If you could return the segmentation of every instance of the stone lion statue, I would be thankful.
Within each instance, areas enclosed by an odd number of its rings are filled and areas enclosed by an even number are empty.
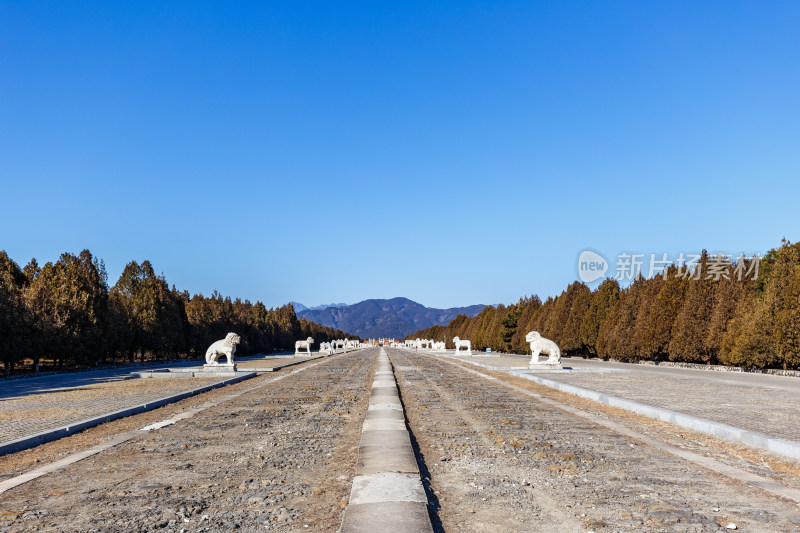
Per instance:
[[[530,364],[540,364],[539,359],[540,352],[549,355],[547,361],[541,362],[545,364],[560,364],[561,357],[560,350],[556,343],[551,340],[543,338],[538,332],[532,331],[526,335],[525,340],[530,343],[530,348],[532,352],[532,356]]]
[[[234,333],[228,333],[224,339],[216,341],[208,348],[205,356],[206,364],[209,365],[216,365],[220,364],[218,360],[221,355],[225,355],[227,358],[227,364],[232,365],[234,364],[234,360],[233,355],[236,351],[236,347],[240,342],[240,336]]]

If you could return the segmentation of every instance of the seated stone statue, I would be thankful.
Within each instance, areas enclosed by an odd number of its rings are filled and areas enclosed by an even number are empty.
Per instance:
[[[532,331],[527,334],[525,340],[530,343],[530,348],[532,352],[532,357],[529,364],[532,365],[539,364],[560,365],[561,357],[560,350],[556,343],[551,340],[543,338],[538,332]],[[539,358],[540,352],[549,355],[548,360],[540,362]]]
[[[240,343],[240,336],[234,333],[228,333],[224,339],[215,342],[208,348],[205,356],[206,364],[209,365],[216,365],[220,364],[218,360],[221,355],[226,355],[228,365],[234,365],[234,360],[233,355],[236,350],[236,346]]]

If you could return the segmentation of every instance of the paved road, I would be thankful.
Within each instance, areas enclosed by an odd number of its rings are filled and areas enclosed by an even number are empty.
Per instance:
[[[138,366],[131,366],[93,371],[75,372],[10,380],[0,380],[0,401],[5,398],[19,397],[25,395],[46,393],[59,390],[65,390],[129,378],[130,373],[139,370],[149,370],[161,368],[176,368],[195,367],[204,365],[204,360],[188,360],[168,363],[160,362]],[[288,355],[291,352],[280,352],[269,356],[259,355],[237,358],[235,359],[244,363],[264,359],[268,361]]]
[[[183,361],[166,365],[162,363],[157,363],[133,367],[125,367],[92,371],[67,373],[11,380],[0,380],[0,400],[34,394],[39,394],[88,386],[111,381],[116,381],[128,378],[131,372],[139,370],[169,367],[181,367],[200,366],[202,362],[196,360],[192,361]]]
[[[624,373],[588,372],[537,374],[549,379],[593,390],[648,405],[674,411],[787,440],[800,442],[800,378],[758,374],[712,371],[568,358],[562,359],[563,367],[591,370],[604,369],[624,370]],[[485,357],[459,358],[499,367],[527,368],[529,357],[512,355],[497,357]]]
[[[579,368],[608,368],[629,370],[638,375],[647,375],[655,377],[666,376],[677,377],[681,379],[696,379],[704,382],[725,385],[741,385],[774,390],[784,390],[800,395],[800,378],[756,373],[732,372],[713,371],[675,367],[611,362],[594,359],[570,358],[563,358],[564,366]],[[523,360],[529,360],[529,357],[522,357]]]

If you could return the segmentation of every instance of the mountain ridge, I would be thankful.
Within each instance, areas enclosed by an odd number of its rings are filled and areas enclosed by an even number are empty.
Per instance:
[[[362,338],[392,337],[400,339],[413,332],[435,325],[445,325],[459,314],[464,314],[473,317],[487,306],[480,304],[446,309],[428,308],[403,296],[389,299],[370,299],[350,305],[342,305],[320,309],[307,308],[296,312],[299,316],[326,326],[334,327],[358,335]]]
[[[303,311],[310,310],[312,311],[321,310],[331,307],[337,307],[346,306],[346,303],[339,303],[323,304],[309,307],[299,302],[291,301],[289,302],[298,314]]]

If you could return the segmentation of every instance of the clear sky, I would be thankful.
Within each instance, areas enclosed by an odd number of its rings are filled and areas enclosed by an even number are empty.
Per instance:
[[[0,2],[0,247],[22,265],[34,256],[41,263],[87,248],[105,261],[112,286],[127,261],[148,259],[176,287],[207,294],[214,290],[274,306],[293,300],[311,304],[404,296],[434,307],[515,301],[524,294],[555,295],[577,278],[576,261],[581,249],[592,248],[612,259],[620,251],[676,254],[683,251],[764,252],[784,238],[799,240],[800,154],[800,3],[796,2],[299,2]]]

